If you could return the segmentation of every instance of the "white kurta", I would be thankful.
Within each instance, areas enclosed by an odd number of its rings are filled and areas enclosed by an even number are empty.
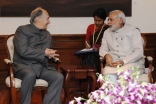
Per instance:
[[[122,69],[127,70],[127,69],[131,69],[132,66],[135,67],[139,66],[141,71],[141,73],[144,67],[143,48],[142,38],[140,33],[138,29],[135,29],[137,28],[128,24],[125,24],[122,28],[115,32],[111,32],[110,29],[108,29],[104,32],[104,36],[102,40],[102,44],[99,50],[99,52],[100,56],[104,57],[106,54],[110,54],[112,57],[114,62],[118,60],[123,60],[124,64],[124,67],[123,65]],[[117,68],[110,67],[106,65],[103,72],[105,72],[102,74],[115,73],[117,72]]]

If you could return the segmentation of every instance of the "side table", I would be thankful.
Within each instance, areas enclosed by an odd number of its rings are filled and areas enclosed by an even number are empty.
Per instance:
[[[87,77],[91,77],[92,81],[91,91],[94,91],[96,87],[97,78],[96,77],[96,69],[88,66],[75,65],[71,65],[69,66],[63,66],[62,69],[65,73],[65,79],[64,83],[65,81],[65,85],[64,88],[65,86],[66,101],[68,104],[69,100],[69,96],[70,98],[69,91],[69,80],[70,78],[81,79],[87,79]],[[91,80],[87,80],[89,81],[88,84],[87,89],[87,93],[89,93],[90,86]]]

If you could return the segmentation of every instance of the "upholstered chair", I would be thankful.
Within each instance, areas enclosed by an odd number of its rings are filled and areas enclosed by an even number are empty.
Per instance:
[[[4,59],[4,61],[9,67],[9,75],[6,79],[6,84],[10,89],[11,97],[10,102],[11,100],[11,104],[19,104],[16,102],[20,102],[18,101],[17,100],[17,91],[20,91],[21,86],[21,82],[23,82],[19,79],[14,77],[12,66],[13,60],[14,49],[13,42],[14,34],[10,35],[6,37],[4,42],[6,51],[7,53],[7,57],[8,58]],[[48,84],[45,80],[41,79],[37,79],[35,84],[34,86],[34,90],[38,90],[42,92],[41,93],[42,97],[40,98],[43,98],[46,92],[45,92],[48,86]],[[56,65],[59,72],[60,70],[60,61],[58,59],[54,59],[56,64],[55,67]],[[42,104],[42,102],[39,103]]]

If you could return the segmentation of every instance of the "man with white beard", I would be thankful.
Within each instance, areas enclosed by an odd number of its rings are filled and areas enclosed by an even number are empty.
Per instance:
[[[126,19],[125,15],[122,11],[118,10],[114,10],[109,13],[108,19],[108,23],[109,27],[104,33],[103,39],[102,40],[102,44],[99,50],[99,55],[105,58],[106,60],[106,65],[102,71],[101,73],[106,76],[109,75],[114,84],[117,86],[117,82],[116,78],[117,76],[116,74],[118,65],[122,65],[122,67],[121,67],[124,71],[128,69],[130,69],[132,72],[131,68],[132,66],[136,68],[137,67],[139,66],[139,71],[140,69],[141,73],[144,68],[143,48],[142,38],[139,30],[135,27],[129,24],[126,24]]]

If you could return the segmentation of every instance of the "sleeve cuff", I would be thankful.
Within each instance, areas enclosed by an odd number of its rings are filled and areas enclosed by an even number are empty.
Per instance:
[[[127,64],[127,62],[124,58],[124,60],[122,60],[124,64]]]

